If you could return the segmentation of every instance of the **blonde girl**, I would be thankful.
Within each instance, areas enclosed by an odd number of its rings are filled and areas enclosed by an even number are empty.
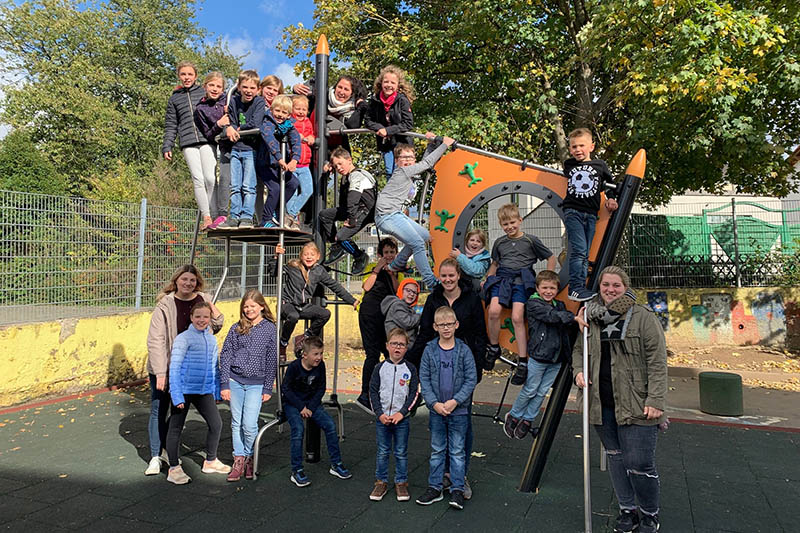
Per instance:
[[[413,130],[413,115],[410,107],[415,98],[413,86],[408,81],[403,70],[393,65],[388,65],[382,69],[374,83],[372,96],[370,97],[368,110],[365,117],[365,126],[376,133],[378,149],[382,154],[384,160],[387,179],[391,177],[394,167],[394,147],[399,144],[411,144],[410,137],[397,134]]]

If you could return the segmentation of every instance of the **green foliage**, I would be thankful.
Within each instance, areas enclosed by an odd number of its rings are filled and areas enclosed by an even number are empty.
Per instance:
[[[68,179],[70,193],[82,194],[107,173],[116,172],[120,165],[136,167],[130,172],[146,173],[160,149],[166,101],[176,83],[175,66],[180,60],[194,60],[200,74],[216,68],[232,78],[239,69],[239,63],[219,41],[208,44],[205,32],[193,20],[195,5],[194,0],[117,0],[89,2],[74,0],[41,0],[0,4],[0,52],[4,59],[1,69],[20,82],[5,87],[2,121],[30,132],[31,138],[48,156],[57,171]]]
[[[800,137],[800,66],[797,61],[800,17],[794,3],[778,0],[757,3],[736,1],[723,3],[711,0],[580,0],[573,2],[549,0],[453,0],[447,3],[424,0],[317,0],[314,29],[296,25],[285,29],[283,48],[288,54],[313,53],[319,33],[327,34],[337,69],[344,65],[354,74],[370,81],[384,64],[395,63],[407,70],[420,97],[413,106],[418,127],[450,134],[463,142],[510,155],[551,164],[567,157],[565,132],[582,125],[596,132],[597,155],[607,160],[614,171],[621,173],[639,147],[648,150],[648,172],[641,197],[651,203],[662,203],[687,189],[715,192],[730,182],[743,192],[784,195],[791,189],[786,179],[792,170],[783,160]],[[306,74],[311,74],[311,61],[301,64]]]
[[[25,130],[15,130],[7,135],[0,143],[0,189],[47,194],[63,194],[65,190],[65,184],[54,167],[44,156]]]

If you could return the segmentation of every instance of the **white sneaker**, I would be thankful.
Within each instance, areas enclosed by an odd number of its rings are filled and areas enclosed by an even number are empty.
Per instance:
[[[232,469],[231,466],[223,464],[218,458],[213,461],[205,461],[202,468],[202,472],[208,474],[213,473],[226,474],[230,473]]]
[[[191,482],[191,478],[184,472],[181,466],[177,466],[169,469],[167,480],[172,483],[180,485],[185,484]]]
[[[144,474],[148,476],[153,475],[158,475],[161,471],[161,458],[157,456],[156,457],[152,457]]]

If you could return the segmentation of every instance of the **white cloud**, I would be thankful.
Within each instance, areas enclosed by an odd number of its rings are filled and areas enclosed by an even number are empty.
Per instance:
[[[258,42],[251,38],[248,32],[244,32],[242,35],[234,37],[226,34],[223,39],[227,44],[228,48],[233,55],[237,57],[242,57],[243,65],[245,69],[259,69],[263,64],[266,57],[266,52],[267,48],[263,40]]]
[[[279,77],[287,88],[303,81],[303,79],[295,74],[293,66],[285,62],[281,62],[274,70],[274,74]]]
[[[286,5],[286,0],[265,0],[259,4],[259,9],[268,16],[274,19],[285,19],[290,12]]]

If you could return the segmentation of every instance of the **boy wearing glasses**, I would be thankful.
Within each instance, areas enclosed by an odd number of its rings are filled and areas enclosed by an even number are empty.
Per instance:
[[[393,174],[379,194],[375,206],[375,222],[379,233],[393,236],[406,245],[389,266],[395,272],[404,270],[409,259],[413,255],[415,263],[424,283],[431,289],[440,283],[433,273],[428,260],[426,245],[430,238],[428,230],[413,220],[402,211],[402,207],[407,198],[412,187],[414,179],[419,179],[420,175],[433,167],[455,140],[449,137],[442,137],[440,143],[432,132],[426,132],[429,143],[422,161],[417,163],[413,145],[399,144],[394,148],[395,164]]]
[[[377,452],[376,463],[376,480],[369,498],[373,501],[380,501],[388,491],[388,473],[389,455],[393,451],[395,459],[395,488],[397,500],[402,502],[411,499],[408,491],[407,456],[409,429],[408,414],[417,397],[419,381],[416,367],[404,359],[409,343],[407,332],[401,328],[395,328],[388,333],[387,349],[389,354],[389,359],[381,362],[375,367],[370,382],[370,397],[371,407],[377,418],[376,423]]]
[[[385,317],[385,328],[387,335],[395,328],[399,328],[405,330],[408,335],[408,347],[412,346],[416,338],[421,316],[415,310],[416,305],[420,289],[419,284],[413,278],[406,278],[399,284],[396,295],[390,295],[385,297],[381,304],[381,311]]]
[[[431,437],[430,471],[427,490],[416,502],[424,506],[442,500],[445,460],[449,454],[450,462],[451,496],[450,505],[456,509],[463,510],[465,481],[465,446],[469,417],[468,409],[477,380],[477,373],[473,356],[468,346],[454,335],[458,324],[455,313],[451,307],[443,306],[437,309],[434,315],[434,329],[440,336],[426,345],[420,365],[420,381],[423,398],[430,409],[429,426]]]

